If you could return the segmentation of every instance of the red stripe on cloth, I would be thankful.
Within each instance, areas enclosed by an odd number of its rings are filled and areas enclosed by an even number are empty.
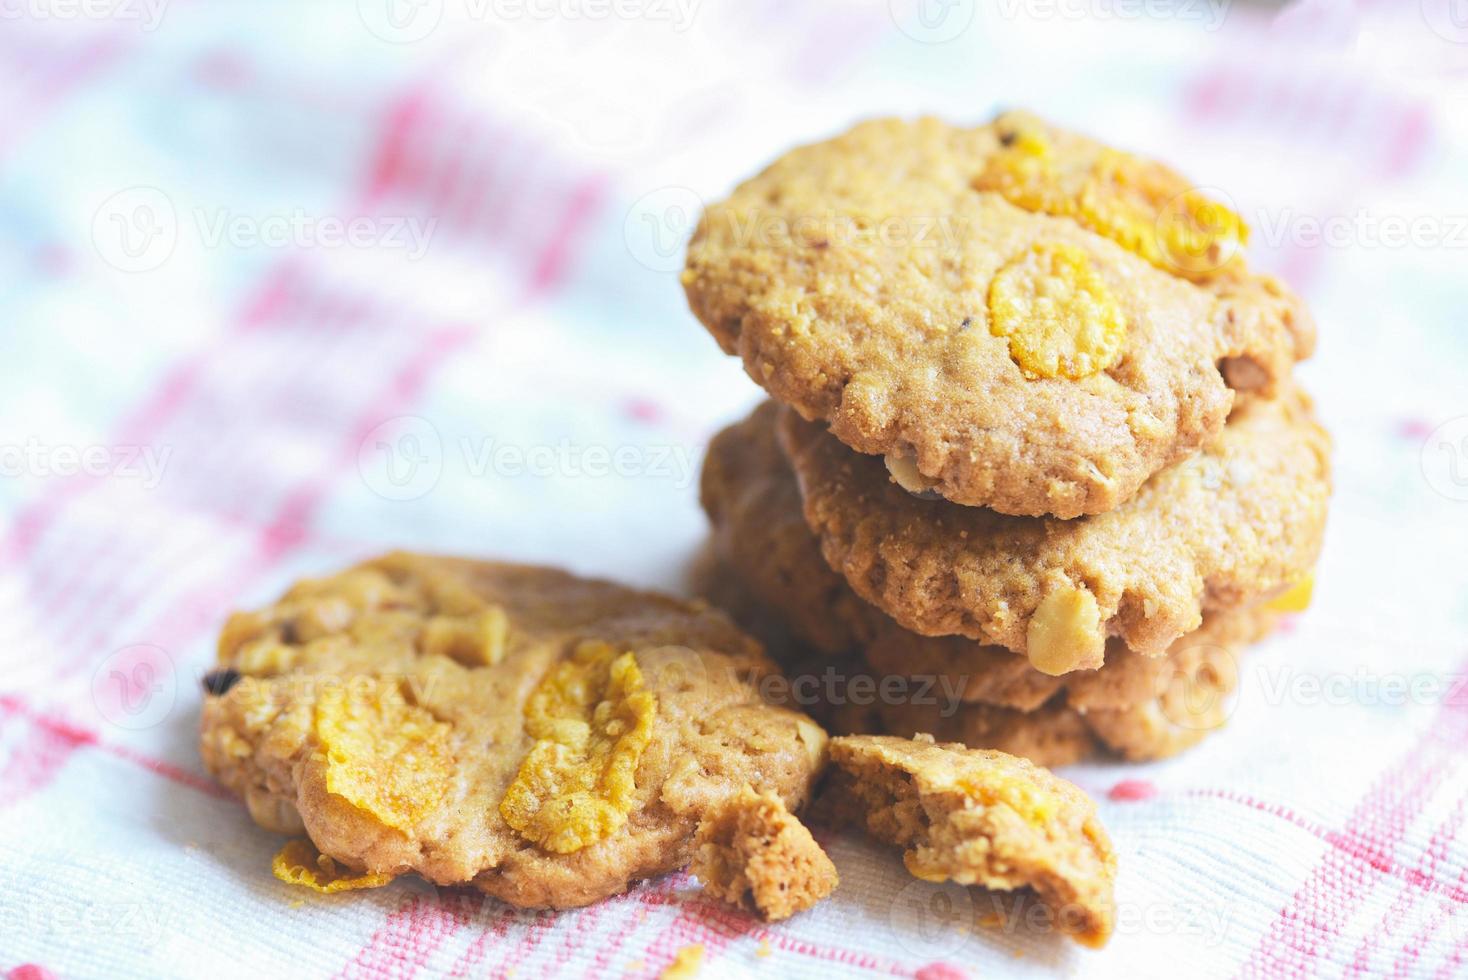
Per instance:
[[[509,951],[494,973],[495,976],[510,977],[524,961],[535,951],[556,922],[556,913],[539,910],[533,914],[533,919],[526,928],[521,938]]]
[[[177,413],[197,387],[220,348],[217,344],[195,350],[164,375],[136,409],[120,422],[108,442],[117,446],[150,444],[167,421]],[[0,561],[10,564],[21,562],[30,555],[41,537],[58,515],[75,496],[104,482],[104,477],[84,475],[67,481],[19,512],[0,544]],[[284,262],[273,268],[259,291],[249,299],[227,333],[252,330],[277,315],[289,294],[297,270],[292,263]]]
[[[646,951],[645,976],[658,976],[671,964],[682,949],[691,945],[698,945],[703,947],[702,965],[710,963],[736,939],[741,938],[752,928],[752,920],[747,928],[737,924],[720,929],[704,913],[704,905],[699,900],[682,902],[679,913],[653,940]]]
[[[408,980],[419,972],[443,943],[465,925],[479,903],[479,896],[450,894],[430,900],[416,895],[391,913],[367,943],[335,976],[341,980]]]
[[[1403,885],[1396,900],[1376,928],[1366,936],[1358,947],[1345,976],[1360,976],[1366,973],[1374,956],[1386,940],[1396,934],[1424,891],[1419,882],[1434,882],[1437,870],[1468,814],[1468,795],[1459,799],[1452,812],[1436,829],[1417,865],[1412,869],[1413,879]]]
[[[1337,840],[1305,882],[1281,911],[1242,970],[1242,976],[1303,976],[1327,954],[1372,884],[1394,867],[1391,854],[1432,793],[1459,763],[1461,739],[1468,735],[1468,712],[1455,705],[1444,706],[1415,745],[1380,777],[1350,815]]]
[[[0,806],[14,802],[50,784],[75,749],[90,748],[144,769],[172,782],[218,799],[233,800],[232,795],[207,777],[166,761],[152,757],[131,747],[106,741],[97,733],[60,718],[34,709],[16,695],[0,696],[0,711],[28,722],[33,737],[30,752],[17,751],[11,758],[0,781]]]
[[[6,980],[56,980],[55,975],[50,971],[36,964],[23,964],[10,969],[6,974]]]
[[[36,710],[14,695],[0,696],[0,711],[22,719],[31,724],[31,731],[46,736],[47,744],[56,747],[91,748],[145,770],[179,785],[188,787],[218,800],[233,800],[233,794],[208,777],[138,751],[131,747],[106,741],[98,734],[59,717]],[[47,771],[47,783],[59,772],[71,752],[67,750]],[[0,805],[19,799],[6,800],[6,792],[16,788],[10,779],[0,780]],[[44,786],[32,785],[28,790],[32,792]]]
[[[21,718],[27,725],[26,731],[14,745],[0,770],[0,808],[16,804],[49,785],[61,771],[67,759],[90,740],[92,736],[29,723],[29,719]],[[0,701],[0,708],[11,708],[5,701]],[[13,710],[6,711],[14,717],[18,716]]]
[[[42,76],[27,94],[26,108],[19,118],[8,118],[0,129],[0,158],[14,150],[20,143],[21,137],[32,129],[48,110],[52,110],[66,98],[135,47],[129,36],[135,33],[131,27],[123,26],[95,39],[82,44],[73,56],[56,64],[53,69]]]
[[[507,907],[501,910],[488,926],[476,937],[450,968],[447,975],[450,980],[466,977],[469,973],[485,956],[492,942],[504,936],[517,914],[515,909]]]
[[[1410,968],[1417,965],[1423,953],[1444,923],[1462,913],[1463,909],[1449,900],[1441,899],[1436,910],[1424,923],[1422,927],[1404,946],[1393,966],[1392,976],[1404,977],[1409,975]],[[1461,960],[1466,945],[1460,945],[1454,954],[1439,972],[1438,976],[1446,976],[1452,966]],[[1468,890],[1468,865],[1465,865],[1456,880],[1455,887],[1461,891]]]
[[[569,264],[571,247],[588,220],[595,212],[602,198],[604,185],[600,179],[594,178],[582,183],[571,192],[569,203],[547,245],[541,254],[531,274],[530,289],[534,294],[549,290],[560,282]]]
[[[418,120],[425,110],[428,92],[420,87],[409,92],[389,108],[384,121],[384,132],[377,154],[370,167],[363,195],[364,200],[369,204],[379,202],[394,185],[403,184],[411,185],[413,181],[408,174],[410,139]]]
[[[1412,171],[1420,163],[1431,134],[1431,117],[1422,106],[1410,106],[1395,120],[1390,138],[1387,142],[1387,154],[1383,164],[1383,176],[1400,177]]]

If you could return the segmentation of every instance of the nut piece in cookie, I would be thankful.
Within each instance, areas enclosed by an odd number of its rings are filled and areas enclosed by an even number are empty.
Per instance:
[[[835,811],[885,842],[904,848],[904,862],[911,874],[928,881],[949,881],[1007,892],[1029,888],[1050,909],[1059,928],[1084,945],[1103,946],[1113,930],[1116,859],[1110,840],[1096,817],[1094,804],[1078,787],[1023,759],[1002,753],[934,742],[930,735],[910,739],[878,736],[837,737],[830,744]]]
[[[828,896],[838,883],[837,870],[803,823],[791,814],[777,795],[746,790],[706,816],[698,828],[691,870],[707,893],[771,921],[779,921],[808,908]]]
[[[1330,491],[1329,438],[1316,421],[1309,397],[1294,387],[1274,399],[1247,397],[1233,412],[1226,428],[1197,455],[1153,476],[1131,499],[1109,513],[1068,520],[1012,517],[913,497],[891,483],[880,460],[854,453],[837,439],[787,408],[777,418],[777,435],[798,481],[805,516],[826,561],[862,597],[912,632],[928,636],[958,635],[1025,654],[1036,670],[1053,675],[1100,666],[1108,637],[1119,637],[1133,652],[1160,657],[1177,638],[1200,627],[1204,611],[1242,609],[1269,600],[1310,575],[1322,543]]]
[[[574,908],[621,891],[634,881],[686,866],[702,819],[747,785],[796,809],[805,802],[823,761],[825,733],[805,715],[767,703],[755,683],[770,667],[758,644],[709,607],[542,568],[395,553],[322,580],[302,582],[269,609],[232,616],[220,637],[219,670],[207,688],[201,723],[201,754],[210,773],[239,796],[260,826],[299,838],[280,852],[273,867],[278,878],[322,891],[372,887],[411,872],[440,885],[470,885],[519,907]]]
[[[1068,518],[1111,511],[1125,501],[1153,474],[1194,453],[1220,430],[1239,390],[1275,395],[1286,384],[1293,364],[1313,350],[1313,327],[1301,301],[1275,280],[1249,269],[1240,253],[1247,231],[1234,213],[1165,167],[1017,113],[967,129],[934,119],[870,121],[830,140],[794,149],[705,211],[690,244],[682,280],[692,311],[718,342],[770,394],[860,453],[885,457],[892,481],[907,491],[1012,515]],[[748,235],[750,227],[777,229],[781,234]]]

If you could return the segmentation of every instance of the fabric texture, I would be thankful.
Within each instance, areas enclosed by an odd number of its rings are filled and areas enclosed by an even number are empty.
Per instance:
[[[1281,17],[1241,4],[1119,4],[648,1],[618,4],[125,2],[9,4],[0,33],[0,925],[0,973],[9,979],[168,977],[654,976],[688,945],[703,946],[702,976],[1121,977],[1468,976],[1468,598],[1461,552],[1468,530],[1465,136],[1464,34],[1437,4],[1306,4]],[[1016,103],[1171,163],[1235,205],[1254,228],[1253,259],[1306,294],[1321,325],[1319,353],[1298,372],[1335,438],[1336,493],[1313,605],[1246,662],[1228,730],[1162,765],[1096,763],[1063,771],[1095,797],[1120,854],[1118,933],[1104,951],[1080,950],[1043,925],[1001,919],[984,895],[911,879],[895,855],[848,832],[824,839],[842,878],[830,901],[777,926],[707,901],[683,874],[574,913],[534,913],[404,879],[380,890],[325,896],[295,890],[269,876],[279,844],[203,773],[195,745],[201,680],[226,613],[267,602],[293,581],[393,547],[548,563],[677,592],[707,531],[695,497],[705,440],[761,396],[687,313],[676,275],[696,211],[786,148],[877,114],[927,112],[975,122]]]

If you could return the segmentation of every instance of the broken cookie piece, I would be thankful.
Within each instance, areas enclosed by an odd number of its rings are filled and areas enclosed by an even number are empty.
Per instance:
[[[774,922],[806,909],[828,896],[839,882],[835,867],[805,826],[788,811],[780,797],[747,789],[707,816],[698,828],[691,870],[709,894]]]
[[[928,881],[951,881],[1006,892],[1029,888],[1052,911],[1059,928],[1086,946],[1102,947],[1113,930],[1116,857],[1108,837],[1096,817],[1094,804],[1079,788],[1022,758],[995,751],[971,749],[957,743],[937,743],[927,734],[910,739],[881,736],[838,737],[830,741],[834,811],[842,818],[865,827],[874,837],[905,849],[904,862],[911,874]]]

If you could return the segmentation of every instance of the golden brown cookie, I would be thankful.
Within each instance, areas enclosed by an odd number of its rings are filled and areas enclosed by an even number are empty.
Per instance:
[[[319,888],[369,887],[411,872],[441,885],[469,884],[519,907],[580,906],[623,890],[631,882],[687,865],[698,821],[745,786],[775,794],[792,810],[806,800],[822,758],[824,732],[804,715],[765,703],[755,683],[770,667],[756,643],[708,607],[541,568],[394,553],[323,580],[302,582],[267,610],[233,615],[219,640],[219,669],[208,678],[200,747],[208,770],[245,801],[253,818],[266,829],[310,838],[281,852],[277,875]]]
[[[909,630],[932,636],[956,634],[1026,654],[1034,668],[1055,675],[1101,665],[1107,636],[1117,636],[1136,653],[1159,656],[1180,636],[1200,627],[1203,610],[1239,609],[1267,600],[1308,577],[1320,549],[1330,488],[1328,437],[1316,422],[1307,396],[1291,388],[1276,399],[1248,398],[1239,403],[1225,429],[1198,455],[1158,474],[1116,511],[1070,521],[1014,517],[912,497],[890,482],[880,461],[853,452],[820,428],[785,410],[779,420],[779,434],[800,484],[807,522],[819,539],[826,560],[857,592]]]
[[[698,878],[706,893],[774,922],[806,909],[828,896],[838,884],[837,870],[806,827],[789,812],[778,795],[746,789],[707,815],[699,826],[690,871]]]
[[[853,592],[847,584],[824,563],[816,539],[805,522],[798,486],[774,435],[778,404],[765,400],[744,420],[723,430],[712,439],[704,459],[700,483],[700,500],[711,524],[713,563],[702,567],[697,587],[743,623],[760,617],[761,608],[771,610],[801,643],[829,656],[843,655],[863,647],[888,618]],[[738,582],[719,581],[732,573]]]
[[[1246,233],[1236,216],[1192,189],[1185,179],[1161,166],[1013,113],[976,129],[955,128],[933,119],[871,121],[831,140],[793,150],[706,211],[690,244],[683,282],[694,314],[763,388],[858,451],[886,457],[891,477],[908,488],[1015,515],[1072,517],[1111,510],[1130,497],[1150,475],[1192,453],[1222,427],[1236,388],[1273,393],[1313,345],[1313,328],[1301,303],[1277,282],[1249,271],[1235,249]]]
[[[1002,753],[934,742],[929,735],[910,739],[876,736],[837,737],[830,742],[834,810],[883,841],[904,848],[903,860],[911,874],[928,881],[951,881],[1006,892],[1031,888],[1054,915],[1058,927],[1086,946],[1104,946],[1114,926],[1116,855],[1091,801],[1079,788],[1026,760]]]
[[[1126,658],[1138,662],[1138,669],[1114,678],[1109,665],[1099,671],[1070,675],[1063,690],[1038,707],[1023,710],[981,700],[956,704],[931,699],[884,704],[864,719],[864,731],[905,737],[922,731],[976,748],[994,748],[1052,766],[1068,764],[1099,754],[1112,754],[1136,763],[1167,758],[1194,746],[1223,727],[1230,713],[1239,678],[1238,657],[1226,647],[1203,644],[1184,647],[1162,659],[1147,659],[1127,651]],[[1136,700],[1114,700],[1122,695]]]
[[[699,577],[702,590],[759,635],[778,638],[784,630],[807,647],[831,657],[857,650],[879,674],[947,675],[963,688],[963,698],[1029,711],[1051,699],[1070,681],[1089,690],[1108,691],[1107,706],[1139,703],[1149,698],[1165,663],[1132,654],[1117,637],[1107,643],[1106,666],[1056,677],[1036,671],[1027,660],[1004,648],[956,636],[925,637],[904,628],[853,593],[845,581],[825,563],[815,537],[802,518],[799,490],[789,463],[772,436],[778,406],[766,401],[744,420],[720,432],[711,442],[702,473],[703,500],[712,526],[712,557],[705,559]],[[1200,629],[1178,640],[1173,646],[1211,644],[1237,650],[1266,636],[1278,619],[1279,612],[1261,605],[1245,609],[1214,610],[1206,614]]]

